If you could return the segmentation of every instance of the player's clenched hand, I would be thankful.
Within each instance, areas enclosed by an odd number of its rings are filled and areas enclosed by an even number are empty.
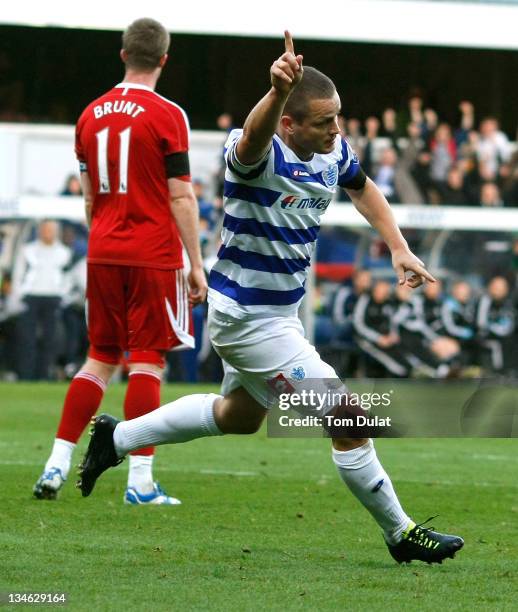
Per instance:
[[[295,55],[293,41],[289,31],[285,31],[285,52],[272,65],[270,70],[271,78],[271,83],[274,89],[284,94],[289,94],[296,85],[300,82],[303,72],[303,67],[302,65],[303,55]]]
[[[195,305],[204,302],[206,298],[208,288],[205,273],[202,268],[198,268],[191,270],[188,276],[189,292],[188,297],[191,305]]]
[[[431,282],[435,282],[435,278],[424,268],[424,263],[408,250],[404,249],[392,252],[392,264],[398,277],[398,281],[400,285],[406,285],[411,288],[416,288],[420,286],[427,280]],[[411,273],[407,279],[407,272]]]

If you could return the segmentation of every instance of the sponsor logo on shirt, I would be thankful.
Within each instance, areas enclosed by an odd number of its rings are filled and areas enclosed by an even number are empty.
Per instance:
[[[323,198],[319,197],[315,198],[307,197],[301,197],[293,195],[287,195],[281,202],[281,209],[313,209],[326,210],[331,201],[331,198]]]

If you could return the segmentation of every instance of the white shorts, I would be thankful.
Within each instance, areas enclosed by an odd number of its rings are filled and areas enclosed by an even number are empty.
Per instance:
[[[216,351],[223,361],[224,375],[221,392],[224,395],[239,387],[244,387],[254,399],[266,408],[271,408],[275,390],[282,392],[284,387],[290,387],[297,392],[307,387],[306,380],[310,379],[310,387],[314,389],[316,380],[336,379],[337,388],[341,388],[337,375],[332,367],[323,361],[317,351],[304,336],[303,326],[297,317],[277,317],[240,320],[209,307],[208,328],[210,339]]]

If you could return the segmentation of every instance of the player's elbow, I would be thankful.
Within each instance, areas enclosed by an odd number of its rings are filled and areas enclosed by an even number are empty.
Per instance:
[[[189,210],[197,209],[198,204],[195,195],[185,194],[187,195],[175,196],[170,196],[170,207],[173,214],[176,212],[188,209]]]

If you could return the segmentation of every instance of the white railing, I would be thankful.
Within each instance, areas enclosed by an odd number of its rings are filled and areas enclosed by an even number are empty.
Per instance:
[[[67,175],[78,174],[79,170],[74,151],[74,127],[67,125],[49,125],[0,123],[0,206],[14,206],[13,201],[23,196],[55,196],[62,191]],[[192,175],[210,179],[221,162],[222,149],[226,136],[223,132],[198,130],[192,132],[190,145],[191,149],[190,157]]]

